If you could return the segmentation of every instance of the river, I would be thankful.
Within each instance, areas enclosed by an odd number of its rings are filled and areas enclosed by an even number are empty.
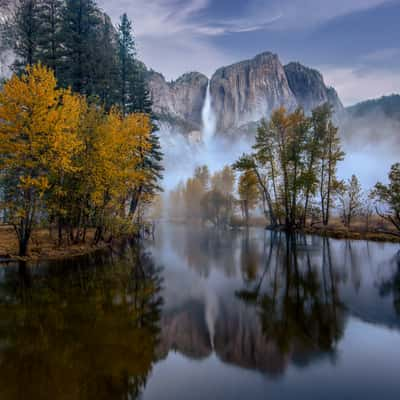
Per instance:
[[[400,392],[400,262],[399,245],[326,239],[308,236],[288,236],[259,229],[227,232],[161,223],[154,242],[146,242],[139,248],[132,246],[69,261],[23,265],[8,265],[0,268],[0,399],[224,399],[397,399]]]

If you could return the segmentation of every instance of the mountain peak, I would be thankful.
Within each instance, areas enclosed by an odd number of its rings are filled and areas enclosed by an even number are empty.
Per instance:
[[[343,107],[335,90],[327,87],[320,72],[297,62],[293,62],[283,66],[277,54],[267,51],[249,59],[219,68],[212,76],[210,83],[213,110],[217,119],[217,132],[236,132],[240,128],[259,121],[263,117],[268,117],[274,109],[283,106],[290,111],[301,105],[308,113],[315,107],[327,102],[331,103],[336,111],[341,111]],[[187,122],[196,130],[201,130],[201,112],[205,99],[207,85],[209,81],[206,76],[198,72],[185,73],[175,81],[167,82],[162,77],[155,75],[148,80],[154,103],[154,111],[159,114],[166,115],[172,119]]]
[[[284,66],[287,79],[291,90],[295,96],[300,106],[302,106],[307,112],[324,103],[329,102],[336,112],[340,112],[344,109],[335,90],[326,86],[322,75],[318,70],[307,67],[298,62],[292,62]]]
[[[265,64],[273,63],[280,63],[279,59],[277,55],[271,52],[267,51],[259,54],[254,57],[250,59],[243,60],[226,66],[221,67],[215,72],[213,76],[222,76],[225,74],[229,74],[231,70],[236,70],[244,68],[248,68],[250,66]]]

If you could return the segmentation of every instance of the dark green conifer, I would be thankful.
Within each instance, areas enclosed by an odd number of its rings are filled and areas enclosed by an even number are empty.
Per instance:
[[[16,7],[14,17],[11,25],[10,37],[12,37],[13,47],[16,57],[13,68],[18,73],[24,70],[27,65],[33,65],[39,61],[39,36],[40,32],[38,15],[39,9],[37,0],[19,0]]]
[[[63,40],[62,33],[62,25],[63,0],[40,0],[38,4],[38,21],[39,25],[38,38],[38,57],[42,63],[53,69],[57,77],[62,63],[62,44]]]

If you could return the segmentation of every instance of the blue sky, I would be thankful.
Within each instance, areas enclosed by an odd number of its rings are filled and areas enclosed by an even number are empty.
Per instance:
[[[147,65],[162,73],[170,80],[185,72],[196,70],[210,76],[218,67],[248,58],[264,51],[272,51],[278,54],[283,62],[298,61],[318,69],[323,73],[326,81],[337,89],[344,103],[348,106],[358,101],[400,91],[400,0],[207,0],[99,0],[102,7],[117,21],[120,14],[126,11],[133,21],[139,55]]]

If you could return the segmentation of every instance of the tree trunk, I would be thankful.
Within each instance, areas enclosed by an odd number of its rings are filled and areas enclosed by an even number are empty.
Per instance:
[[[25,257],[27,254],[28,249],[29,237],[27,237],[24,235],[19,241],[19,256],[21,257]]]

